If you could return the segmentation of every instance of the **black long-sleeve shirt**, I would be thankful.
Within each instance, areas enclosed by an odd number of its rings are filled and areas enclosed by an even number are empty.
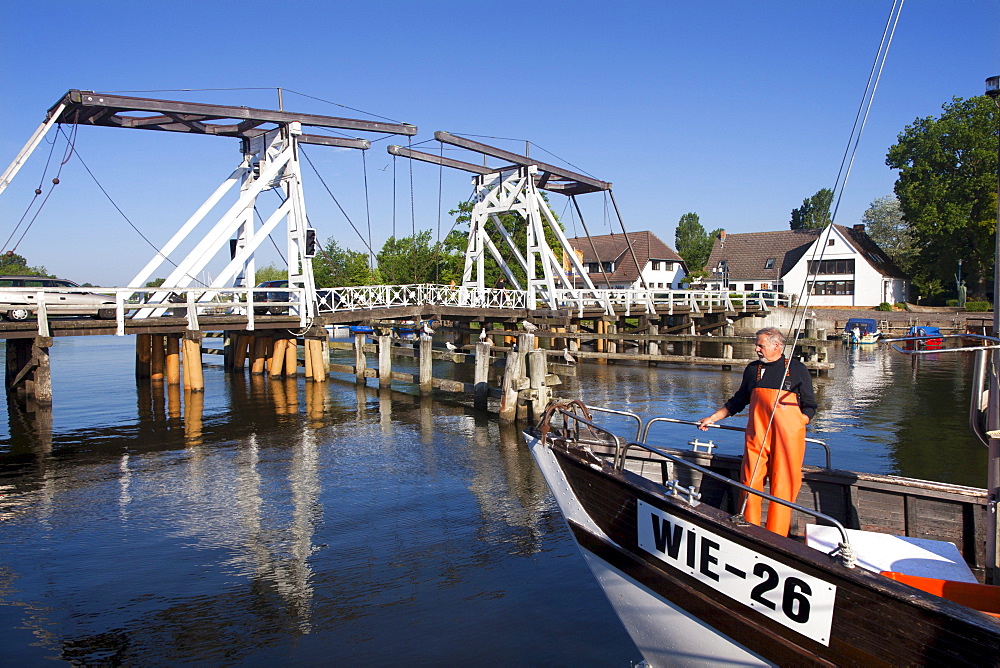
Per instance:
[[[805,365],[796,360],[790,360],[786,376],[785,369],[786,358],[783,356],[774,362],[755,361],[750,363],[744,371],[741,386],[733,396],[724,404],[731,415],[735,415],[741,411],[749,404],[754,388],[782,389],[797,393],[800,409],[811,421],[815,414],[817,405],[809,372]],[[763,373],[759,374],[762,366]]]

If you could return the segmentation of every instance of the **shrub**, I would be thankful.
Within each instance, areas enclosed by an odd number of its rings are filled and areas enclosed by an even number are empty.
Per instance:
[[[959,300],[957,299],[950,299],[946,301],[946,306],[951,307],[955,307],[959,306]]]
[[[965,306],[966,312],[984,312],[991,311],[991,306],[990,302],[986,301],[968,301]]]
[[[877,306],[875,310],[880,311],[892,311],[892,306],[889,302],[884,302]]]

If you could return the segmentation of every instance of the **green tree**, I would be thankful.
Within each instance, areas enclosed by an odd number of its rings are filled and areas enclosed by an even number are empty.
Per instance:
[[[677,252],[684,260],[689,273],[695,273],[703,270],[713,247],[714,240],[720,230],[716,230],[711,233],[707,233],[701,224],[698,214],[691,212],[682,215],[675,230],[675,248]]]
[[[34,267],[28,266],[26,258],[12,251],[8,251],[0,256],[0,274],[9,275],[15,275],[50,276],[45,267]]]
[[[460,280],[464,260],[465,238],[460,232],[450,232],[443,243],[432,243],[430,230],[424,230],[415,235],[401,238],[389,237],[377,255],[379,270],[385,281],[390,284],[443,283]]]
[[[327,240],[326,244],[313,260],[313,269],[316,286],[321,288],[332,287],[340,287],[377,284],[382,282],[377,271],[373,271],[369,265],[368,255],[364,252],[341,248],[338,242],[332,237]]]
[[[954,274],[959,258],[968,274],[973,294],[980,299],[985,296],[992,274],[997,199],[997,108],[989,98],[981,96],[965,100],[957,98],[942,106],[943,112],[939,117],[918,118],[898,135],[898,142],[889,149],[885,164],[900,171],[894,189],[899,200],[903,216],[914,234],[919,251],[915,274],[925,284],[942,293],[954,283]]]
[[[167,280],[163,277],[159,277],[145,283],[145,287],[150,288],[154,288],[159,287]]]
[[[910,275],[914,272],[918,251],[915,236],[903,216],[899,201],[894,195],[886,195],[873,201],[862,217],[862,221],[866,226],[866,232],[901,270]]]
[[[256,285],[266,281],[281,280],[287,280],[288,276],[287,269],[280,268],[273,263],[256,269],[253,284]],[[150,286],[154,288],[159,286]]]
[[[791,215],[790,228],[794,230],[799,229],[821,229],[832,223],[831,210],[834,194],[830,188],[822,188],[811,197],[804,199],[801,207],[792,210]]]

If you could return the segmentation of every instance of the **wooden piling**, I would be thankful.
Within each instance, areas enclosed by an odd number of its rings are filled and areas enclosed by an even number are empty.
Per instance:
[[[181,381],[180,372],[179,339],[176,335],[168,335],[166,338],[166,356],[165,360],[166,372],[166,378],[168,385],[179,385]]]
[[[516,344],[517,350],[512,350],[507,353],[505,370],[502,381],[499,418],[501,422],[514,422],[518,415],[518,395],[524,380],[525,352],[534,346],[534,335],[524,333],[518,335]]]
[[[488,403],[488,377],[492,345],[489,343],[484,343],[480,342],[475,345],[475,362],[473,404],[476,409],[486,410]]]
[[[248,349],[253,343],[253,337],[241,334],[236,337],[237,343],[234,353],[232,363],[232,370],[242,372],[245,365],[248,354]]]
[[[528,353],[528,365],[529,385],[531,389],[530,414],[532,422],[538,422],[549,402],[550,391],[546,385],[547,365],[547,353],[543,350],[533,350]]]
[[[267,348],[267,339],[262,335],[257,335],[253,337],[251,359],[251,373],[255,375],[260,375],[264,374],[267,360],[266,354]]]
[[[185,369],[185,388],[193,392],[204,392],[204,379],[201,347],[202,331],[189,331],[184,334],[183,342],[186,352],[184,361]]]
[[[378,379],[380,388],[387,388],[391,387],[391,370],[392,366],[391,359],[391,349],[392,337],[389,335],[379,335],[377,339],[378,363]]]
[[[136,337],[136,353],[135,372],[136,378],[145,379],[150,377],[151,369],[152,347],[152,336],[149,334],[138,334]]]
[[[166,336],[159,334],[150,334],[151,344],[151,358],[150,379],[156,381],[163,381],[165,374],[165,356]]]
[[[426,395],[432,393],[433,383],[432,371],[433,367],[432,345],[433,341],[432,335],[421,332],[419,339],[419,393]]]
[[[282,338],[274,338],[272,344],[272,349],[269,364],[269,374],[272,378],[279,377],[283,374],[285,363],[285,349],[287,345],[286,339]]]
[[[297,376],[297,370],[298,352],[297,339],[294,337],[289,337],[285,339],[286,343],[285,350],[285,375],[292,377]]]
[[[356,333],[354,337],[354,349],[355,365],[354,363],[356,384],[362,385],[366,383],[365,371],[367,367],[367,363],[364,350],[365,338],[365,334],[361,333]]]

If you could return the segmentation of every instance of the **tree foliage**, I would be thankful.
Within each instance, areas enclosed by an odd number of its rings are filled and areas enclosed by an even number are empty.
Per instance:
[[[940,117],[918,118],[898,136],[898,142],[888,150],[886,165],[900,171],[894,189],[899,200],[903,216],[909,224],[919,248],[918,277],[928,285],[941,292],[954,284],[954,275],[958,260],[962,259],[974,293],[982,296],[992,275],[997,199],[997,108],[990,98],[982,96],[964,100],[958,97],[944,105]]]
[[[675,230],[675,248],[677,252],[684,260],[689,273],[695,273],[703,270],[711,252],[715,238],[721,230],[717,229],[710,233],[706,232],[701,223],[697,213],[691,212],[682,215]]]
[[[0,274],[7,275],[23,275],[42,276],[46,277],[50,276],[44,266],[35,267],[29,266],[26,258],[12,251],[8,251],[0,256]]]
[[[368,254],[358,251],[342,248],[332,236],[327,240],[325,245],[313,260],[313,270],[316,287],[320,288],[368,285],[382,283],[378,271],[370,268]]]
[[[831,210],[834,194],[830,188],[822,188],[811,197],[804,199],[802,206],[791,211],[790,229],[823,229],[832,222]]]
[[[424,230],[410,236],[400,238],[390,237],[385,243],[377,255],[379,271],[384,281],[389,284],[444,283],[461,280],[462,257],[459,247],[464,251],[464,241],[459,234],[452,232],[442,243],[433,243],[431,230]]]
[[[899,201],[894,195],[887,195],[874,200],[863,215],[862,221],[866,226],[867,233],[904,273],[913,275],[919,249],[913,232],[903,216]]]
[[[256,269],[253,284],[254,286],[266,281],[285,280],[288,278],[288,273],[286,268],[280,268],[273,263]],[[152,286],[148,287],[157,287],[160,285]]]

